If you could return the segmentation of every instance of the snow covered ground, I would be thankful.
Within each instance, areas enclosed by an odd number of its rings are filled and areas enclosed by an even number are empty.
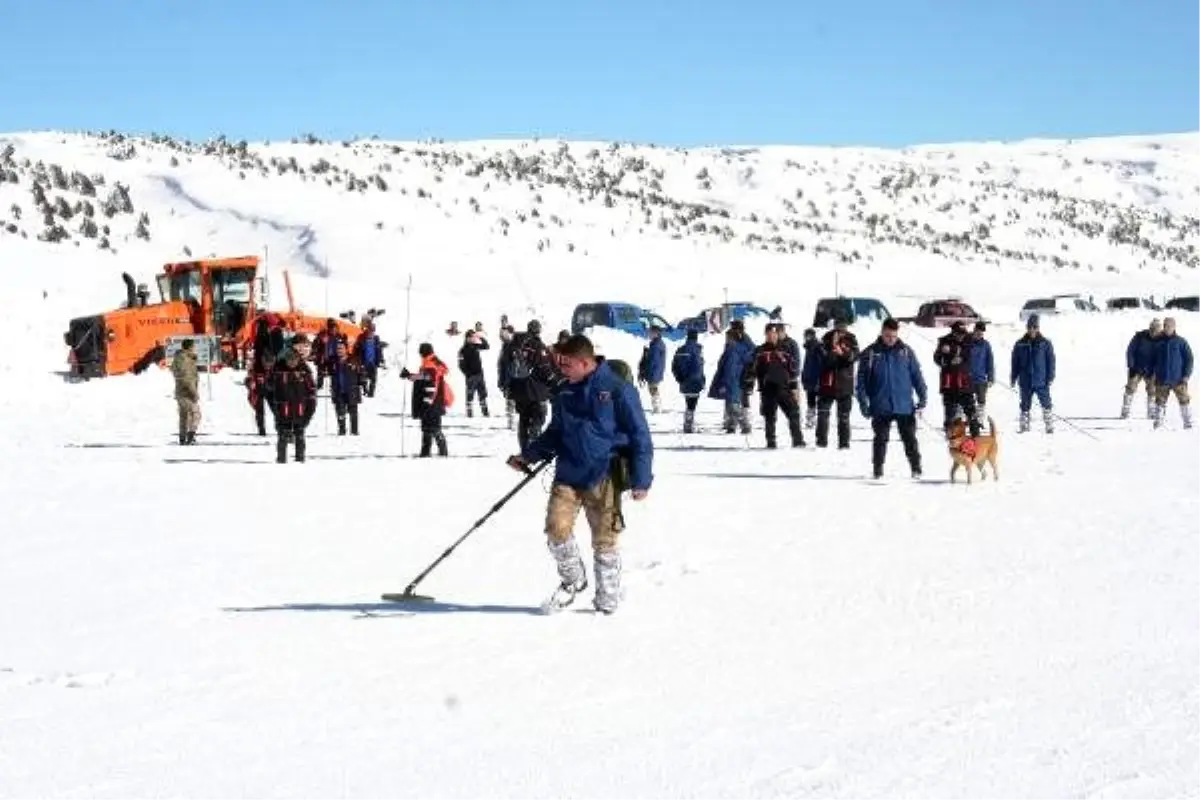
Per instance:
[[[1139,397],[1133,420],[1118,421],[1125,344],[1148,314],[1044,321],[1058,352],[1057,433],[1015,434],[1016,397],[998,384],[989,407],[1001,434],[1000,481],[951,486],[936,396],[920,430],[926,477],[914,483],[895,441],[882,485],[869,481],[869,429],[856,410],[851,451],[789,450],[764,452],[759,419],[751,439],[720,434],[717,403],[701,403],[701,435],[680,435],[682,403],[668,386],[665,414],[653,417],[656,483],[645,503],[626,503],[625,606],[610,619],[569,612],[546,618],[536,608],[557,582],[541,534],[547,483],[533,482],[421,584],[437,601],[420,607],[380,603],[380,592],[398,591],[520,479],[502,463],[516,444],[502,417],[465,419],[460,405],[446,420],[452,459],[415,461],[416,429],[401,417],[402,386],[393,368],[364,410],[363,437],[340,439],[323,403],[314,421],[307,465],[275,465],[270,442],[257,438],[238,373],[213,375],[198,447],[174,446],[175,411],[168,372],[66,385],[59,376],[65,319],[112,306],[121,289],[111,267],[41,243],[8,239],[0,247],[6,266],[0,308],[15,332],[0,372],[0,491],[4,554],[0,565],[0,796],[77,797],[712,797],[1200,797],[1200,566],[1197,431],[1182,431],[1173,400],[1166,429],[1152,433]],[[856,278],[855,290],[890,298],[950,282],[998,322],[991,329],[1001,380],[1018,330],[1015,304],[1060,279],[1028,268],[959,271],[902,265]],[[492,294],[490,264],[438,280],[429,275],[413,335],[431,339],[448,361],[454,344],[427,333],[446,320],[527,316]],[[403,290],[393,274],[372,285],[365,263],[352,281],[328,283],[360,306],[377,296],[390,305],[381,330],[401,350]],[[575,291],[567,272],[538,299],[549,331],[564,326]],[[1143,290],[1145,284],[1102,273],[1077,279],[1080,291]],[[781,287],[799,329],[821,286]],[[701,261],[706,296],[717,302],[728,277],[717,254]],[[636,361],[639,343],[621,334],[599,335],[603,352]],[[930,332],[905,328],[933,384]],[[1178,313],[1180,332],[1200,345],[1197,314]],[[649,267],[630,261],[616,277],[631,286]],[[1171,273],[1160,280],[1183,291],[1195,278]],[[321,300],[322,281],[309,279],[307,298]],[[706,340],[710,377],[720,343]]]

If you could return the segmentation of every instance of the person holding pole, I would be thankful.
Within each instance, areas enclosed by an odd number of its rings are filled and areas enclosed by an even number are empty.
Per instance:
[[[557,458],[556,472],[547,507],[545,530],[549,549],[557,565],[560,584],[543,608],[553,612],[572,604],[576,595],[587,588],[586,570],[572,531],[580,509],[584,510],[591,532],[596,590],[592,606],[601,613],[612,614],[620,604],[621,563],[618,538],[625,525],[621,509],[621,495],[628,490],[635,501],[645,499],[652,483],[653,445],[637,387],[596,354],[589,338],[576,334],[556,348],[560,367],[566,382],[552,399],[552,417],[549,426],[507,462],[516,470],[528,472],[530,465]]]

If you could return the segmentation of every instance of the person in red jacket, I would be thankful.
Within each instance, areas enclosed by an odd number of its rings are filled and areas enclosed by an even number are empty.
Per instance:
[[[422,443],[419,457],[430,457],[432,445],[436,443],[439,456],[448,457],[448,447],[442,428],[442,417],[453,402],[453,393],[446,379],[450,368],[436,356],[431,343],[420,343],[418,351],[422,359],[418,373],[412,373],[406,368],[402,369],[400,376],[413,382],[412,416],[421,421]]]

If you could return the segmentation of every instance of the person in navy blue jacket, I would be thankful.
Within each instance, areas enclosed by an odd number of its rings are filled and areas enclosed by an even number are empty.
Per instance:
[[[914,479],[921,476],[921,459],[916,434],[916,415],[924,409],[927,399],[927,388],[917,356],[909,346],[898,339],[899,323],[890,318],[883,322],[880,337],[859,355],[856,382],[856,396],[862,414],[871,420],[874,435],[872,452],[873,474],[876,479],[882,477],[891,426],[895,421]]]
[[[988,391],[995,381],[994,353],[990,343],[985,337],[987,324],[981,320],[975,323],[972,334],[972,345],[969,357],[969,370],[975,402],[976,417],[980,426],[986,418],[986,406]]]
[[[1042,409],[1046,433],[1054,433],[1054,423],[1050,388],[1056,376],[1056,360],[1052,342],[1041,335],[1039,317],[1035,313],[1027,319],[1027,333],[1015,343],[1012,351],[1010,383],[1018,387],[1020,403],[1020,419],[1018,432],[1029,432],[1032,400],[1035,393]]]
[[[606,614],[615,611],[620,601],[621,564],[618,538],[625,525],[620,506],[620,495],[627,489],[635,501],[645,499],[652,483],[653,444],[637,388],[596,355],[588,337],[576,335],[557,347],[558,364],[566,381],[553,399],[550,425],[508,462],[516,469],[527,471],[530,464],[556,458],[557,463],[546,514],[547,545],[557,564],[560,585],[546,605],[553,610],[569,605],[577,594],[587,588],[586,570],[573,534],[574,523],[582,507],[591,531],[596,589],[593,604],[596,610]]]
[[[818,401],[817,391],[822,367],[823,355],[821,349],[821,343],[813,328],[807,328],[803,334],[804,340],[803,345],[804,355],[801,376],[801,384],[805,393],[806,405],[805,427],[812,429],[816,420]]]
[[[724,401],[724,432],[730,435],[740,428],[742,433],[748,435],[751,431],[749,412],[749,393],[746,384],[746,374],[753,361],[755,345],[745,333],[744,326],[734,325],[726,333],[726,344],[717,364],[717,368],[709,388],[708,397]]]
[[[1156,317],[1150,323],[1147,329],[1136,332],[1128,344],[1126,351],[1127,377],[1122,404],[1121,419],[1128,418],[1139,383],[1144,383],[1147,397],[1147,418],[1153,419],[1155,415],[1154,360],[1156,350],[1162,330],[1162,323]]]
[[[685,397],[685,407],[683,433],[688,434],[695,432],[695,413],[700,395],[704,390],[706,382],[703,349],[698,340],[698,331],[688,330],[686,342],[676,350],[672,360],[672,374],[679,386],[680,393]]]
[[[363,332],[356,340],[353,353],[354,357],[362,367],[365,380],[364,393],[367,398],[374,397],[377,385],[378,371],[384,361],[383,352],[385,345],[377,335],[373,318],[364,319],[363,326]]]
[[[667,356],[665,344],[662,338],[662,329],[657,325],[652,325],[649,330],[649,343],[645,346],[642,357],[638,366],[638,384],[647,386],[651,397],[652,409],[656,414],[661,412],[660,385],[665,375]]]
[[[1156,405],[1154,417],[1154,428],[1160,427],[1164,420],[1167,401],[1173,392],[1180,406],[1181,417],[1185,428],[1192,428],[1192,419],[1190,409],[1190,398],[1187,386],[1193,367],[1193,355],[1187,340],[1177,334],[1175,318],[1167,317],[1163,323],[1163,332],[1154,351],[1154,375],[1156,398]]]
[[[358,362],[349,357],[346,342],[337,342],[334,359],[327,366],[330,379],[330,396],[335,408],[339,436],[345,436],[347,432],[347,415],[349,418],[351,435],[359,436],[359,421],[358,408],[362,400],[362,386],[366,381],[363,369]]]

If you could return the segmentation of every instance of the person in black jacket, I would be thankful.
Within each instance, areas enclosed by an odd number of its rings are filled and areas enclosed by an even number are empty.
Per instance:
[[[310,350],[309,339],[301,332],[294,337],[282,361],[275,366],[271,374],[269,397],[278,435],[277,448],[277,463],[286,463],[288,443],[295,442],[295,460],[301,463],[305,461],[306,448],[305,431],[316,409],[316,389],[314,377],[306,362]]]
[[[500,366],[505,370],[508,392],[518,416],[518,442],[522,449],[542,432],[548,411],[548,402],[565,380],[557,368],[554,358],[540,337],[541,325],[536,319],[528,323],[526,332],[515,334],[505,349],[504,363]]]
[[[458,353],[458,364],[465,380],[467,417],[472,417],[474,398],[478,395],[482,416],[490,417],[487,401],[488,393],[480,352],[491,348],[482,331],[474,330],[464,334],[464,342]]]
[[[822,361],[818,385],[818,409],[816,431],[816,446],[824,449],[828,443],[829,421],[830,412],[835,403],[837,407],[837,432],[839,449],[850,449],[850,416],[852,409],[855,386],[855,366],[859,353],[859,346],[853,333],[849,331],[845,320],[837,320],[834,329],[823,336],[820,353]]]
[[[782,335],[782,323],[769,323],[765,330],[765,342],[756,348],[750,368],[756,380],[760,395],[760,411],[764,420],[767,449],[777,448],[776,433],[778,411],[782,409],[787,420],[793,447],[804,447],[805,443],[801,429],[798,396],[800,362],[794,340],[785,339]],[[793,342],[790,348],[787,341]]]
[[[452,393],[446,382],[449,369],[436,355],[431,344],[426,342],[419,345],[418,351],[422,360],[418,373],[413,373],[404,367],[399,374],[402,378],[413,382],[412,416],[421,421],[422,441],[419,457],[430,458],[432,445],[436,443],[439,457],[448,457],[448,446],[442,428],[442,418],[452,401]]]
[[[971,350],[973,342],[968,334],[965,324],[960,321],[952,325],[950,333],[938,340],[933,360],[941,369],[939,382],[944,408],[944,431],[949,435],[950,427],[960,409],[969,425],[969,431],[972,438],[980,436],[981,427],[976,410],[976,402],[971,375]]]

